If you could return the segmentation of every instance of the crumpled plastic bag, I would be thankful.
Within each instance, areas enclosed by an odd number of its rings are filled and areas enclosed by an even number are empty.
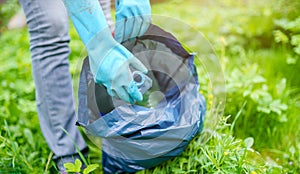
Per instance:
[[[141,37],[133,41],[124,42],[123,45],[135,55],[138,59],[142,61],[149,71],[147,76],[151,78],[153,82],[152,88],[144,95],[144,101],[133,105],[110,97],[106,92],[105,87],[94,83],[93,77],[90,71],[88,57],[84,61],[80,77],[79,91],[78,125],[82,126],[90,136],[101,138],[102,144],[102,157],[103,169],[105,173],[113,173],[134,172],[156,166],[167,160],[180,155],[188,144],[198,133],[202,131],[206,107],[205,100],[199,92],[199,85],[198,78],[194,62],[194,56],[188,53],[182,46],[175,37],[155,25],[151,25],[147,32]]]

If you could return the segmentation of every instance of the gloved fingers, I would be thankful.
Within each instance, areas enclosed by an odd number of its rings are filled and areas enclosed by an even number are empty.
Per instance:
[[[117,97],[117,95],[115,91],[109,88],[107,88],[107,93],[112,97]]]
[[[115,37],[118,42],[120,43],[124,41],[130,40],[143,35],[148,29],[150,25],[151,21],[151,17],[147,15],[138,15],[127,18],[118,22],[116,26],[116,33],[118,33],[116,37]]]
[[[136,84],[133,79],[131,71],[129,69],[128,65],[126,66],[124,68],[124,66],[120,68],[120,72],[122,72],[122,74],[121,74],[115,78],[115,84],[112,84],[114,89],[113,91],[115,91],[117,96],[124,101],[132,103],[132,104],[136,102],[136,101],[140,101],[144,98],[143,97],[138,88]]]
[[[130,97],[130,98],[133,102],[134,104],[135,102],[136,101],[142,101],[143,99],[143,95],[142,95],[134,81],[132,80],[126,88],[127,91]]]
[[[126,41],[135,37],[136,37],[135,28],[136,27],[135,24],[135,17],[129,17],[131,18],[126,18],[124,24],[125,24],[124,27],[124,36],[122,41],[120,42]]]
[[[145,33],[148,29],[151,23],[151,15],[144,15],[139,17],[141,17],[142,24],[140,26],[139,37],[145,34]]]
[[[140,32],[143,24],[143,20],[141,16],[134,16],[136,17],[132,17],[131,21],[132,20],[134,21],[131,34],[131,38],[134,38],[142,35]]]
[[[148,70],[145,66],[141,61],[134,57],[133,58],[129,58],[128,60],[130,65],[137,70],[138,70],[144,73],[145,74],[149,73],[148,72]]]
[[[133,103],[136,101],[132,98],[131,98],[129,94],[125,88],[126,87],[120,86],[119,86],[114,90],[117,94],[118,98],[119,98],[126,102]]]
[[[118,43],[122,43],[125,39],[126,41],[126,32],[129,30],[126,30],[127,26],[126,28],[127,22],[127,18],[124,17],[124,18],[118,20],[117,18],[115,30],[115,36],[114,34],[115,39]]]

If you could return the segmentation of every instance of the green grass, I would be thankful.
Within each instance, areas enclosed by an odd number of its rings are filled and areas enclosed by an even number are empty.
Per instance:
[[[222,0],[208,1],[193,1],[174,0],[153,5],[153,14],[168,16],[172,18],[154,16],[153,21],[171,32],[183,42],[188,49],[198,53],[196,62],[201,84],[201,91],[207,100],[208,108],[204,132],[193,140],[181,156],[167,162],[153,169],[139,172],[140,173],[283,173],[300,173],[300,77],[300,56],[297,50],[300,44],[294,40],[300,31],[295,24],[299,15],[299,2],[291,0],[285,1],[281,0],[243,1]],[[55,170],[54,163],[48,160],[51,153],[43,137],[40,129],[35,106],[34,84],[32,79],[28,35],[26,29],[4,31],[0,37],[0,63],[0,106],[0,173],[48,173]],[[70,56],[71,68],[75,91],[77,86],[80,63],[85,54],[82,43],[72,26],[70,32],[72,40],[70,44],[72,51]],[[101,151],[86,138],[91,151],[87,160],[89,164],[101,164]],[[216,108],[222,99],[223,104],[222,92],[215,90],[221,85],[223,79],[226,86],[226,97],[225,110],[221,112],[222,107]],[[210,56],[215,55],[220,67],[211,63]],[[278,19],[285,19],[283,25],[278,24]],[[280,35],[276,31],[280,31],[287,37]],[[218,74],[218,76],[212,76],[208,72]],[[101,165],[96,172],[101,172]],[[224,78],[219,78],[222,73]]]

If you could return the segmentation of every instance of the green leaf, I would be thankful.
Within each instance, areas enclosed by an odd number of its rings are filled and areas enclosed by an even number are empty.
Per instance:
[[[294,52],[298,54],[299,56],[300,54],[300,45],[294,48]]]
[[[82,166],[82,162],[78,159],[76,159],[75,162],[75,166],[77,171],[75,172],[80,172]]]
[[[249,96],[250,95],[252,91],[250,90],[245,90],[243,93],[243,97]]]
[[[247,148],[248,149],[249,149],[253,146],[254,142],[254,138],[253,137],[249,137],[245,139],[244,142]]]
[[[275,100],[270,104],[270,108],[271,110],[279,115],[283,112],[281,111],[284,111],[288,109],[288,106],[285,104],[280,102],[282,101],[278,99],[279,100]]]
[[[173,167],[172,172],[177,173],[185,173],[187,172],[180,170],[182,169],[174,168]]]
[[[67,172],[77,172],[75,165],[72,163],[65,163],[64,166],[66,168]]]
[[[277,20],[274,21],[276,25],[286,30],[287,30],[287,28],[289,21],[285,18]]]
[[[266,79],[263,77],[259,75],[256,76],[251,80],[255,83],[261,83],[266,82]]]
[[[288,56],[286,60],[286,63],[289,65],[295,65],[297,63],[298,59],[298,57],[293,56],[295,57],[289,56]]]
[[[257,109],[257,111],[267,113],[265,114],[270,114],[271,112],[271,111],[268,107],[258,106]]]
[[[21,109],[23,113],[34,112],[36,111],[36,105],[35,101],[20,99],[18,103],[18,108],[20,111]]]
[[[279,30],[275,30],[273,33],[275,38],[275,42],[280,43],[280,42],[284,44],[288,43],[289,39],[283,32]]]
[[[30,144],[31,148],[35,149],[35,144],[32,133],[28,128],[25,128],[24,131],[24,135],[27,140],[28,143]]]
[[[286,80],[287,82],[286,78],[285,78],[281,79],[281,81],[277,84],[276,85],[276,90],[278,95],[281,96],[286,88]]]
[[[88,174],[97,169],[99,166],[98,164],[91,164],[89,165],[84,169],[83,174]]]
[[[272,101],[272,97],[271,94],[266,91],[262,89],[258,89],[254,91],[250,94],[250,96],[252,100],[257,102],[262,105],[264,105],[268,104]]]
[[[292,155],[293,156],[296,152],[296,150],[294,146],[291,146],[289,149],[289,151]]]
[[[300,18],[299,16],[296,20],[291,21],[287,24],[287,28],[290,32],[291,31],[295,33],[300,32]]]
[[[80,172],[82,164],[82,162],[78,159],[76,159],[75,162],[75,164],[71,163],[65,163],[64,166],[67,170],[67,172]]]
[[[287,114],[282,114],[280,115],[279,116],[279,121],[282,122],[287,122],[288,120],[287,116],[285,115]]]
[[[296,35],[293,35],[291,39],[291,44],[295,46],[300,46],[300,34]]]

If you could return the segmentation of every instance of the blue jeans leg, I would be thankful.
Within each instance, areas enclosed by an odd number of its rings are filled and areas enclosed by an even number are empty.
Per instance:
[[[26,15],[28,27],[30,35],[30,47],[32,59],[32,63],[33,75],[36,87],[36,98],[40,125],[44,136],[50,148],[54,153],[54,159],[58,159],[62,157],[71,156],[77,153],[73,141],[73,139],[81,151],[87,147],[85,142],[79,131],[75,125],[76,119],[71,77],[69,71],[69,60],[68,62],[69,51],[68,20],[67,13],[62,1],[63,0],[19,0]],[[68,133],[67,135],[63,130],[64,128]]]

